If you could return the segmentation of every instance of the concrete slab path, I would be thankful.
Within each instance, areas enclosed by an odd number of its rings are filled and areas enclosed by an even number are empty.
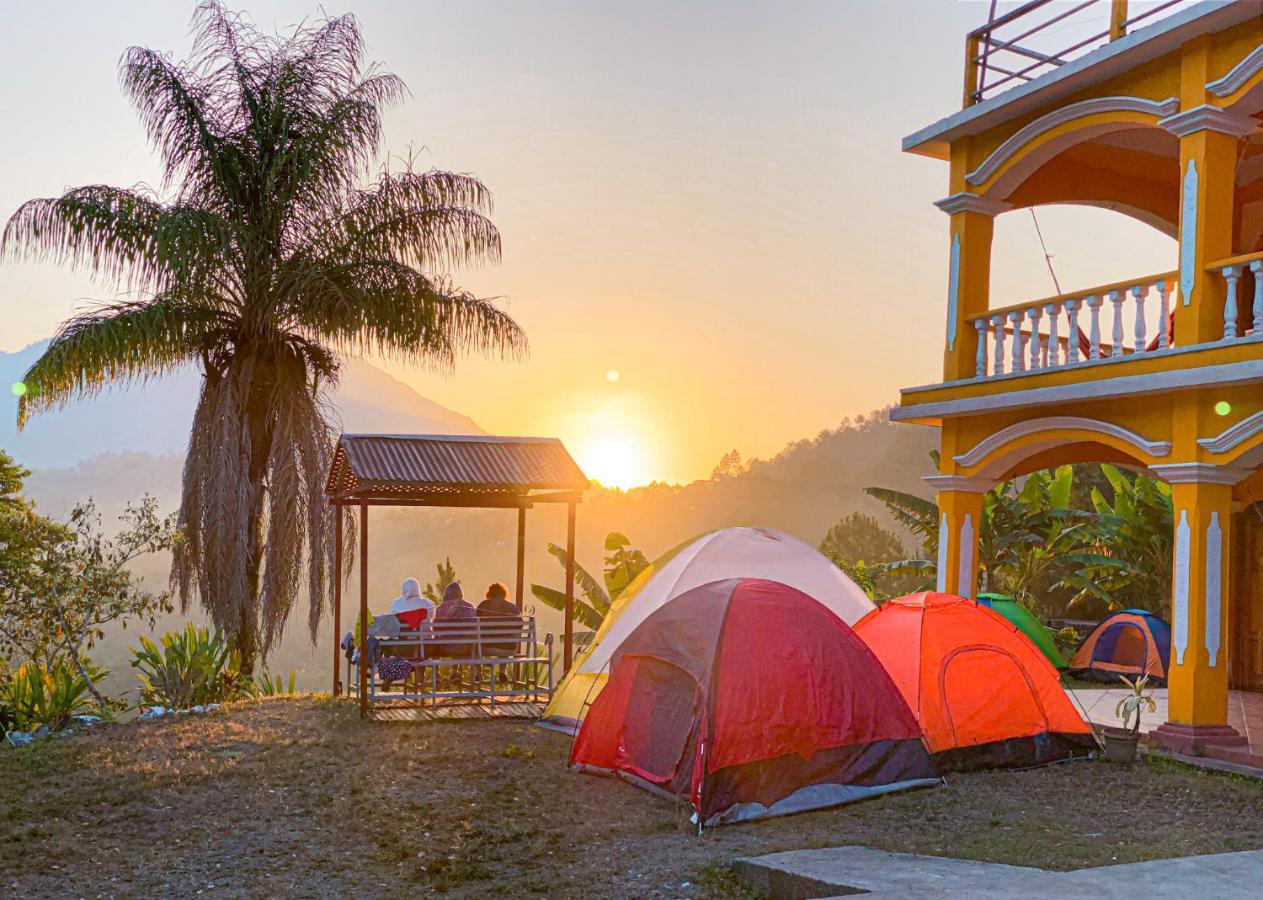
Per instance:
[[[736,872],[748,885],[778,900],[797,900],[861,894],[870,898],[946,897],[996,898],[1020,896],[1037,900],[1091,896],[1096,900],[1122,900],[1199,897],[1229,900],[1260,897],[1263,880],[1263,851],[1249,851],[1179,858],[1061,872],[931,856],[886,852],[858,846],[784,852],[740,860],[735,865]]]

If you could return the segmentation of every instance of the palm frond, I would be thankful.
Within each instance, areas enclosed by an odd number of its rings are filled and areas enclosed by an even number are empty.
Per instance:
[[[574,617],[585,627],[596,631],[601,627],[604,617],[604,613],[598,611],[580,598],[575,597],[573,605]],[[564,613],[566,608],[566,597],[564,593],[548,587],[534,584],[530,588],[534,596],[551,608]]]
[[[23,377],[28,391],[19,401],[18,423],[23,426],[33,412],[56,408],[73,398],[93,395],[111,383],[128,383],[166,374],[223,339],[223,323],[215,314],[172,297],[145,303],[117,303],[79,314],[61,327],[48,348]]]

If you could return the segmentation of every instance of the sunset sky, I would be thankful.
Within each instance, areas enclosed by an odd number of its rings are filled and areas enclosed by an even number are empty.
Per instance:
[[[726,449],[757,457],[896,400],[898,388],[939,378],[946,289],[947,218],[930,204],[946,193],[947,164],[899,153],[900,137],[960,108],[963,34],[986,19],[987,3],[944,0],[835,0],[831,2],[432,2],[325,0],[325,10],[358,14],[373,57],[404,78],[414,96],[389,114],[385,146],[396,156],[415,151],[422,165],[475,173],[493,190],[505,252],[502,266],[456,275],[479,295],[498,296],[529,333],[532,356],[521,365],[469,358],[450,376],[392,367],[393,372],[425,395],[498,433],[560,435],[592,476],[626,484],[705,477]],[[186,56],[191,3],[26,3],[8,11],[0,39],[0,101],[0,218],[24,200],[80,184],[158,182],[158,164],[116,82],[116,64],[126,45],[140,44]],[[1173,267],[1174,243],[1143,225],[1102,210],[1049,208],[1038,214],[1064,290]],[[110,299],[109,291],[76,273],[49,266],[0,265],[0,350],[13,351],[46,337],[86,298]],[[999,306],[1054,293],[1028,211],[998,220],[992,297]],[[240,0],[259,23],[283,29],[319,9],[314,1]]]

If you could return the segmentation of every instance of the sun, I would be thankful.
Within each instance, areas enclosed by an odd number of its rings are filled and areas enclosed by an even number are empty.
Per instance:
[[[589,478],[604,485],[624,490],[645,484],[651,480],[648,476],[643,452],[634,440],[625,434],[603,433],[584,442],[576,449],[579,464]]]

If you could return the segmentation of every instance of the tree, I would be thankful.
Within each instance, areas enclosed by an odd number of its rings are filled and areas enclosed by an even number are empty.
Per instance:
[[[1077,570],[1067,575],[1063,584],[1076,592],[1070,607],[1090,607],[1093,600],[1111,611],[1126,608],[1138,608],[1167,613],[1171,594],[1174,518],[1171,486],[1141,474],[1129,475],[1110,465],[1101,465],[1101,470],[1113,492],[1112,501],[1097,487],[1090,493],[1094,511],[1087,528],[1089,538],[1080,552],[1066,558]]]
[[[712,471],[710,480],[716,480],[736,477],[744,473],[748,467],[744,462],[741,454],[734,448],[723,455]]]
[[[604,558],[603,585],[576,561],[574,565],[577,595],[574,599],[574,616],[582,624],[594,632],[600,628],[612,604],[650,563],[641,551],[632,547],[628,538],[617,532],[609,532],[603,545],[609,554]],[[566,608],[565,592],[532,583],[532,595],[552,608],[564,612]],[[547,550],[565,568],[569,559],[566,549],[550,543]]]
[[[456,571],[448,556],[443,562],[436,564],[436,581],[432,583],[427,583],[422,591],[422,595],[433,602],[437,603],[441,602],[443,593],[446,587],[457,580]]]
[[[456,267],[499,259],[500,237],[489,217],[491,195],[476,178],[446,172],[383,168],[363,187],[379,156],[383,111],[405,95],[400,79],[364,62],[364,44],[356,19],[347,15],[297,27],[289,36],[269,35],[213,0],[194,13],[194,55],[183,64],[142,46],[126,50],[120,65],[121,84],[162,160],[162,192],[91,185],[22,204],[0,236],[0,254],[77,264],[132,297],[83,311],[63,324],[46,352],[25,375],[18,422],[109,385],[157,378],[192,363],[204,373],[185,464],[179,525],[184,537],[173,556],[172,583],[185,610],[197,598],[218,627],[233,637],[247,675],[279,638],[300,592],[306,589],[312,640],[333,591],[333,514],[322,491],[336,432],[324,415],[326,391],[336,382],[344,354],[369,352],[446,369],[469,350],[515,357],[525,352],[526,336],[506,313],[450,283],[445,273]]]
[[[1064,465],[1054,473],[1038,472],[1026,477],[1019,488],[1018,481],[1003,482],[984,494],[979,534],[979,590],[1003,590],[1031,605],[1036,596],[1042,597],[1060,581],[1062,555],[1073,551],[1082,537],[1082,517],[1068,509],[1074,481],[1073,468]],[[922,558],[891,561],[880,567],[881,574],[923,578],[922,590],[930,588],[937,571],[939,512],[936,503],[904,492],[869,487],[865,492],[882,501],[901,524],[922,540]]]
[[[883,563],[906,557],[906,550],[897,536],[880,525],[876,518],[857,511],[833,525],[825,535],[819,546],[821,552],[835,561],[853,564],[861,560],[870,563]]]
[[[908,577],[884,572],[884,564],[904,559],[908,553],[897,536],[881,526],[875,518],[857,511],[833,525],[826,533],[819,546],[819,550],[848,575],[872,599],[883,599],[895,593],[902,593],[902,588],[915,589]]]
[[[99,516],[91,502],[77,505],[65,523],[44,518],[20,494],[22,473],[7,455],[0,451],[0,482],[4,483],[4,503],[0,505],[0,655],[33,663],[46,673],[65,666],[75,670],[103,711],[109,704],[94,686],[100,677],[87,658],[108,625],[140,619],[153,628],[159,614],[172,610],[171,593],[148,591],[129,568],[141,556],[171,549],[177,541],[173,516],[159,519],[153,497],[129,506],[120,519],[124,527],[113,537],[105,537]]]

